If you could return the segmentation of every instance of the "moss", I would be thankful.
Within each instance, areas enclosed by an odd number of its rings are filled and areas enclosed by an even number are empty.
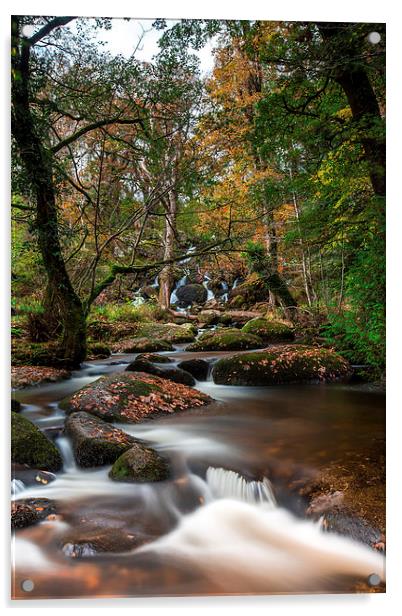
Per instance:
[[[190,345],[185,349],[188,351],[210,351],[243,350],[259,348],[263,346],[261,339],[254,335],[245,333],[233,328],[234,329],[227,329],[217,330],[210,332],[206,332],[199,337],[197,341]]]
[[[106,358],[110,356],[111,352],[110,348],[106,345],[101,343],[93,343],[88,345],[87,354],[87,358]]]
[[[56,446],[33,424],[29,420],[22,416],[12,412],[11,415],[11,456],[12,462],[26,464],[31,467],[45,470],[56,471],[62,467],[62,458]]]
[[[109,474],[110,478],[116,481],[149,482],[162,481],[169,478],[169,468],[165,460],[153,450],[137,443],[130,449],[115,461]]]
[[[280,322],[272,321],[262,318],[256,318],[249,321],[243,326],[241,331],[259,336],[265,343],[274,342],[294,340],[294,332],[292,328]]]
[[[178,325],[171,323],[164,324],[158,323],[143,323],[138,326],[137,331],[137,335],[141,337],[151,338],[153,340],[163,339],[164,340],[171,343],[179,343],[192,342],[195,338],[197,330],[192,324]]]
[[[216,363],[213,369],[213,380],[219,384],[242,385],[265,385],[309,381],[331,381],[348,378],[350,374],[350,368],[348,362],[332,350],[294,345],[278,346],[267,351],[238,355],[228,358],[223,358]]]

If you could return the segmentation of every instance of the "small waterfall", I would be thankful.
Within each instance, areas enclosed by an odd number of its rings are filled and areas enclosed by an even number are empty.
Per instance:
[[[215,299],[215,295],[212,290],[211,291],[208,287],[208,283],[211,279],[209,275],[205,273],[204,276],[204,280],[202,284],[207,291],[208,295],[207,296],[207,301],[214,299]]]
[[[238,286],[239,280],[240,279],[236,278],[233,284],[232,289],[234,289]]]
[[[63,461],[63,467],[65,472],[77,469],[74,456],[71,444],[68,438],[64,436],[62,436],[56,439],[56,444],[60,451]]]
[[[170,300],[170,304],[174,304],[178,303],[179,300],[176,293],[177,289],[178,289],[186,284],[187,279],[187,275],[185,274],[178,282],[171,294]]]
[[[268,505],[272,508],[276,507],[276,500],[274,496],[271,484],[268,479],[264,477],[263,481],[248,481],[237,473],[233,471],[220,468],[209,467],[206,474],[207,483],[213,495],[218,498],[230,498],[253,504],[261,504]]]
[[[134,294],[134,298],[131,303],[133,306],[138,307],[144,304],[145,302],[145,300],[141,295],[139,291]]]
[[[11,495],[14,496],[18,495],[20,493],[25,490],[25,485],[23,481],[18,479],[12,479],[11,484]]]

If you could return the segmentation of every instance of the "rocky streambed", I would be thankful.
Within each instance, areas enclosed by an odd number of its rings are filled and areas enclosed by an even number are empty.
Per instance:
[[[16,597],[118,596],[208,593],[383,590],[383,584],[371,586],[367,582],[371,569],[381,569],[384,546],[384,394],[348,383],[351,371],[346,362],[334,353],[290,344],[291,331],[274,332],[284,340],[268,346],[264,324],[258,323],[247,331],[209,333],[192,342],[172,342],[174,351],[160,351],[151,345],[141,345],[141,353],[118,354],[88,363],[68,379],[16,390],[15,396],[22,405],[12,417],[20,442],[13,450],[13,495],[12,525],[15,530],[13,592]],[[248,480],[270,479],[277,504],[275,512],[258,505],[239,506],[237,499],[221,499],[207,482],[208,467],[229,469]],[[277,549],[295,569],[288,577],[278,578],[267,570],[264,578],[253,566],[245,576],[246,554],[258,552],[265,567]],[[319,553],[328,555],[329,570],[321,574],[314,561]],[[203,554],[214,548],[221,569],[205,564]],[[333,557],[328,539],[340,541],[341,559]],[[35,588],[28,594],[21,589],[23,579],[33,579]],[[254,336],[260,337],[256,348],[248,345]],[[244,537],[245,525],[256,531]],[[231,558],[227,550],[238,541]]]

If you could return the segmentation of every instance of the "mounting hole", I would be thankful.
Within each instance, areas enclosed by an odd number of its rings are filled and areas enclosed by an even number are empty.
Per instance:
[[[379,575],[374,573],[372,573],[368,578],[368,584],[371,586],[377,586],[379,585],[381,580]]]
[[[374,45],[379,43],[381,39],[381,35],[378,32],[374,31],[374,32],[369,33],[367,37],[368,42]]]
[[[34,588],[34,582],[30,579],[26,579],[22,581],[21,586],[22,590],[26,592],[31,592]]]

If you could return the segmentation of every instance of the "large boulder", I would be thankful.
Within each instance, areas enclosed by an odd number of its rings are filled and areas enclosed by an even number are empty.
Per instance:
[[[215,383],[231,385],[255,386],[314,381],[326,382],[347,379],[351,372],[348,362],[334,351],[320,348],[295,345],[285,345],[275,347],[259,352],[243,354],[221,359],[213,366],[213,379]]]
[[[200,311],[197,316],[199,324],[208,325],[215,325],[219,323],[222,313],[218,310],[209,309]]]
[[[195,359],[184,360],[178,364],[178,368],[179,368],[189,373],[196,379],[199,381],[203,381],[207,380],[208,375],[209,371],[209,363],[202,359],[195,358]]]
[[[145,322],[137,325],[136,336],[148,338],[152,340],[158,340],[162,339],[170,343],[177,344],[188,342],[192,342],[195,338],[197,331],[196,327],[191,323],[185,323],[181,325],[174,323],[157,323]]]
[[[242,332],[236,329],[223,328],[214,331],[206,332],[200,336],[197,340],[186,348],[186,351],[230,351],[254,349],[263,347],[264,345],[260,338],[254,335]]]
[[[82,388],[70,397],[61,402],[61,406],[68,413],[84,411],[108,421],[130,423],[135,423],[183,410],[208,404],[212,400],[209,396],[187,386],[178,383],[174,383],[160,377],[140,372],[125,372],[104,376]]]
[[[135,439],[120,429],[116,428],[96,417],[85,412],[77,412],[70,415],[67,419],[65,425],[65,432],[71,438],[73,447],[74,455],[78,465],[84,468],[112,464],[119,456],[130,448],[135,443]]]
[[[12,412],[11,415],[11,460],[16,463],[25,464],[31,467],[51,471],[57,471],[61,469],[63,464],[61,455],[57,448],[36,426],[23,416]]]
[[[208,291],[203,285],[199,284],[189,284],[178,288],[176,291],[176,295],[179,301],[178,302],[179,306],[184,307],[184,308],[195,304],[203,305],[206,301],[208,296]]]
[[[266,343],[289,341],[294,339],[294,330],[286,324],[275,321],[270,321],[266,319],[257,317],[247,322],[242,328],[243,332],[256,335],[262,339]]]
[[[190,373],[178,368],[161,368],[148,361],[135,359],[126,369],[126,371],[133,372],[143,372],[161,377],[162,378],[168,379],[174,382],[183,384],[191,387],[196,384],[193,377]]]
[[[165,459],[160,456],[157,452],[151,449],[137,443],[125,453],[119,457],[113,465],[109,473],[109,477],[116,481],[137,482],[141,483],[162,481],[168,479],[170,475],[169,467]]]
[[[135,353],[150,352],[173,351],[173,347],[169,341],[158,339],[152,339],[144,337],[135,337],[128,340],[122,340],[116,343],[112,347],[113,351],[117,353]]]

